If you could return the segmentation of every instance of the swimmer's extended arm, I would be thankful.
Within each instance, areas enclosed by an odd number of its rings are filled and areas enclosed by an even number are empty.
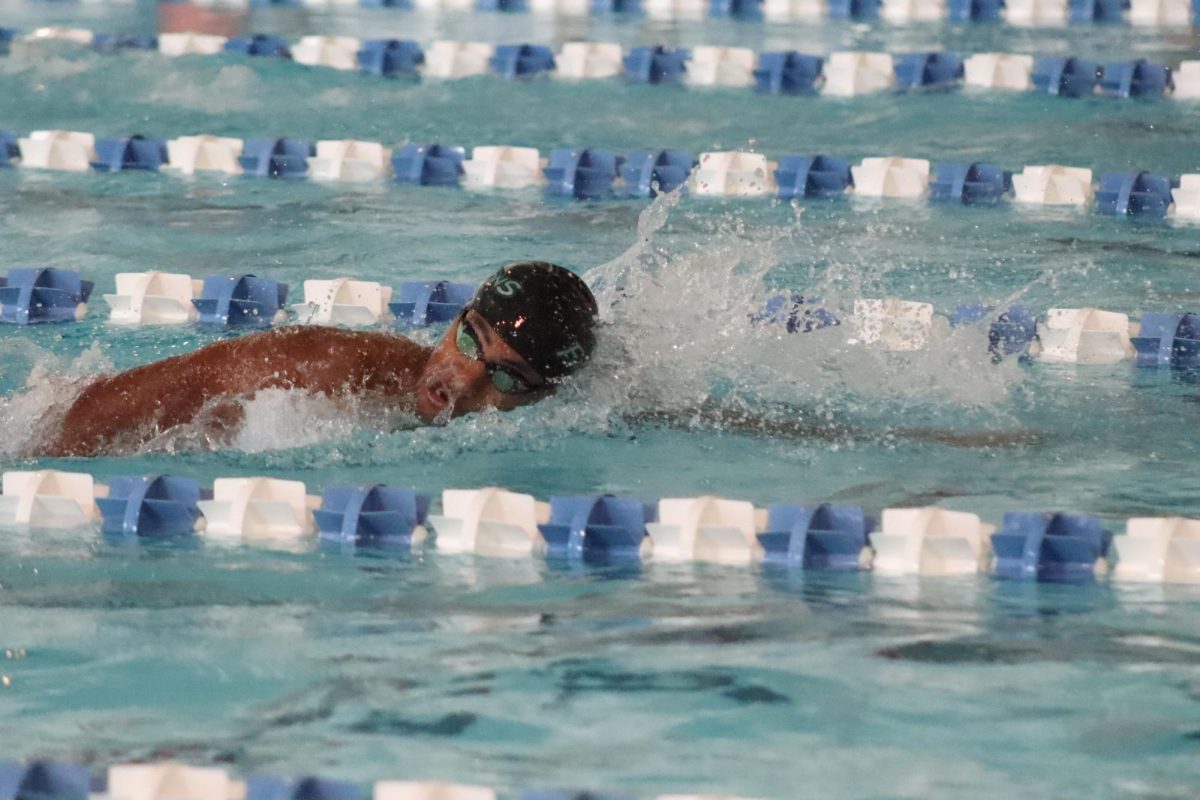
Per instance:
[[[241,413],[239,401],[267,388],[293,389],[315,394],[374,394],[405,408],[412,407],[414,385],[428,357],[428,350],[397,335],[305,326],[284,328],[217,342],[197,350],[96,380],[81,393],[64,415],[61,428],[42,451],[44,455],[94,455],[115,450],[130,450],[178,426],[196,423],[220,431],[237,426]]]

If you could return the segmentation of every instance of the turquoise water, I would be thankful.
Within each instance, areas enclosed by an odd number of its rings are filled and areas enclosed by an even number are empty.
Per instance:
[[[1006,509],[1057,509],[1098,514],[1119,529],[1130,514],[1197,514],[1196,383],[1167,371],[990,363],[984,329],[942,330],[925,352],[887,355],[849,343],[846,328],[793,337],[749,326],[745,314],[775,289],[798,288],[843,311],[864,295],[930,301],[944,315],[959,303],[1021,301],[1035,309],[1092,305],[1123,312],[1199,307],[1200,227],[1102,218],[1082,211],[837,201],[795,207],[763,201],[557,203],[532,192],[474,194],[387,185],[353,186],[135,174],[77,176],[0,170],[0,233],[5,265],[43,264],[79,270],[98,283],[90,316],[78,326],[0,330],[4,469],[59,468],[110,476],[155,472],[300,478],[310,486],[382,481],[427,491],[496,484],[538,495],[605,491],[651,498],[710,492],[757,502],[836,500],[869,508],[935,503],[997,520]],[[752,569],[648,564],[633,573],[446,556],[115,544],[92,532],[3,531],[0,544],[0,724],[6,757],[61,756],[102,764],[150,755],[292,774],[314,772],[356,779],[435,777],[499,785],[730,792],[763,797],[1193,797],[1200,786],[1197,590],[1177,587],[1015,586],[990,581],[801,576]],[[1053,161],[1093,168],[1196,172],[1200,104],[965,93],[832,99],[759,97],[751,92],[481,79],[426,85],[233,57],[166,60],[152,54],[101,56],[53,45],[0,57],[0,128],[178,135],[196,133],[552,146],[727,148],[996,161],[1010,168]],[[391,432],[365,414],[336,415],[318,401],[279,393],[254,400],[233,448],[209,452],[187,435],[140,454],[82,460],[28,459],[35,419],[66,392],[61,378],[126,367],[191,349],[216,336],[186,328],[110,329],[101,297],[118,271],[255,272],[291,283],[346,274],[392,284],[421,277],[476,281],[499,263],[531,256],[625,281],[597,366],[552,400],[508,415],[486,414],[441,428]],[[1177,61],[1196,51],[1192,34],[1097,25],[1031,32],[1003,27],[683,24],[369,11],[328,14],[278,10],[251,15],[248,30],[555,43],[571,38],[827,51],[843,47],[1070,53]],[[7,3],[3,24],[153,30],[155,9]],[[688,420],[701,402],[807,427],[803,436],[755,435]],[[665,410],[679,425],[639,424],[637,417]]]

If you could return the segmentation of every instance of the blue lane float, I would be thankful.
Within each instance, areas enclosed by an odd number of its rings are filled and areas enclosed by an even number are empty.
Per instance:
[[[286,38],[280,36],[264,34],[254,34],[254,35],[229,39],[224,46],[225,52],[257,57],[269,57],[291,59],[290,47]]]
[[[766,52],[759,55],[757,67],[753,72],[756,91],[763,94],[784,95],[796,95],[809,94],[816,91],[815,84],[821,74],[823,66],[823,58],[807,55],[794,51]]]
[[[1083,515],[1059,513],[1011,512],[1004,515],[1002,528],[991,536],[995,558],[992,572],[998,577],[1012,579],[1036,579],[1042,581],[1079,581],[1093,577],[1097,561],[1108,557],[1113,533],[1104,528],[1099,518]]]
[[[411,40],[387,39],[365,40],[357,54],[357,59],[360,69],[364,73],[386,77],[415,76],[420,66],[424,64],[424,53],[419,44]]]
[[[552,151],[544,174],[547,181],[547,194],[554,196],[593,200],[608,198],[613,194],[613,185],[618,175],[620,159],[614,152],[604,149],[583,149],[573,150],[561,149]]]
[[[956,22],[1001,22],[1004,5],[1004,0],[949,0],[947,10],[949,20]]]
[[[828,4],[828,14],[831,19],[845,19],[857,21],[865,21],[878,19],[883,0],[831,0]]]
[[[94,286],[93,282],[83,280],[78,272],[51,268],[16,268],[10,270],[0,290],[0,322],[21,325],[66,322],[75,322],[86,313],[86,304]]]
[[[97,159],[91,162],[92,169],[104,172],[118,172],[130,170],[156,171],[169,161],[166,140],[136,135],[128,137],[96,139],[94,147]]]
[[[102,531],[107,534],[156,538],[168,538],[193,534],[200,516],[199,501],[212,499],[212,491],[201,488],[197,481],[189,478],[163,475],[119,476],[110,480],[108,498],[97,498],[96,502],[103,518]]]
[[[1139,320],[1139,335],[1130,337],[1135,349],[1138,366],[1165,367],[1180,369],[1192,369],[1200,366],[1200,315],[1193,313],[1143,313]]]
[[[158,37],[152,34],[122,33],[102,33],[95,33],[91,45],[93,50],[105,54],[111,54],[126,50],[156,50],[158,46]]]
[[[710,7],[710,16],[717,18],[727,17],[742,20],[760,20],[764,17],[762,8],[764,0],[711,0]]]
[[[1027,355],[1030,347],[1036,336],[1036,318],[1032,311],[1022,305],[1015,305],[1000,314],[996,320],[989,327],[989,352],[993,357],[998,358],[1014,355]]]
[[[555,70],[555,60],[553,51],[547,46],[524,44],[519,45],[502,45],[496,47],[490,61],[492,69],[497,75],[507,79],[530,77]]]
[[[476,0],[476,9],[480,11],[491,12],[520,13],[524,12],[528,10],[526,0]]]
[[[1094,62],[1072,57],[1038,57],[1035,62],[1031,77],[1035,90],[1058,96],[1078,98],[1095,93],[1099,84],[1101,68]]]
[[[1150,63],[1145,58],[1133,61],[1123,62],[1107,62],[1103,65],[1099,85],[1100,89],[1103,94],[1121,98],[1161,96],[1172,87],[1170,69],[1164,65]]]
[[[826,309],[816,304],[815,299],[794,292],[770,297],[758,311],[749,317],[753,324],[768,324],[783,325],[788,333],[808,333],[822,328],[840,325],[840,320]]]
[[[315,155],[315,149],[311,142],[307,140],[283,137],[284,138],[252,138],[244,141],[242,153],[237,159],[245,175],[260,177],[274,177],[278,178],[303,177],[308,173],[308,158]]]
[[[939,163],[934,165],[933,174],[930,184],[930,196],[932,200],[958,202],[969,205],[994,203],[1011,192],[1012,186],[1012,174],[996,165],[979,162],[969,164],[957,164]]]
[[[387,304],[396,319],[398,327],[417,327],[450,322],[473,297],[476,287],[470,284],[446,281],[428,282],[401,282],[396,294],[398,299]]]
[[[67,762],[43,760],[34,760],[24,764],[0,760],[0,800],[88,800],[92,786],[90,771],[86,766]]]
[[[10,166],[11,162],[15,159],[20,158],[19,137],[17,133],[3,129],[0,133],[0,167]]]
[[[681,48],[674,48],[661,46],[641,46],[633,48],[623,57],[624,75],[628,80],[650,84],[675,83],[681,82],[686,72],[686,62],[689,57],[689,51]]]
[[[612,14],[617,14],[633,16],[642,14],[643,10],[641,0],[591,0],[590,10],[592,14],[600,16]]]
[[[875,524],[859,507],[824,504],[812,506],[792,504],[775,504],[768,508],[767,531],[757,534],[758,539],[764,550],[764,562],[805,569],[850,571],[860,569],[860,558]]]
[[[1129,4],[1128,0],[1069,0],[1068,7],[1070,21],[1076,23],[1120,23],[1124,21],[1124,13]]]
[[[322,539],[341,542],[386,545],[412,545],[416,528],[425,524],[430,504],[430,498],[410,490],[375,484],[367,486],[336,486],[327,488],[323,491],[321,506],[313,512]]]
[[[464,172],[462,164],[466,157],[466,153],[463,147],[434,144],[407,144],[393,152],[392,161],[394,179],[399,182],[428,186],[458,186]]]
[[[295,779],[263,775],[251,775],[246,778],[245,800],[367,800],[365,793],[361,786],[352,782],[328,779],[316,776],[307,776]]]
[[[198,323],[202,325],[225,327],[252,326],[269,326],[281,315],[286,302],[288,286],[271,279],[250,275],[228,276],[205,276],[201,297],[192,301],[199,314]]]
[[[768,298],[757,312],[750,314],[750,321],[756,325],[782,325],[788,333],[807,333],[842,323],[829,309],[816,305],[816,300],[793,291],[793,293],[777,295]]]
[[[1108,172],[1101,174],[1099,185],[1095,194],[1096,208],[1099,213],[1112,216],[1138,216],[1161,217],[1165,216],[1172,202],[1171,181],[1169,177],[1145,172]]]
[[[805,156],[783,156],[774,174],[777,185],[777,195],[780,199],[823,198],[842,196],[853,184],[850,160],[826,155]]]
[[[1020,305],[1013,305],[995,317],[988,328],[988,352],[997,360],[1013,355],[1023,356],[1027,354],[1031,343],[1036,337],[1036,317],[1029,309]],[[953,309],[950,318],[951,327],[976,324],[985,320],[994,313],[994,307],[982,304],[960,304]]]
[[[634,498],[604,495],[600,496],[566,496],[550,497],[551,514],[549,522],[538,526],[545,541],[548,556],[584,559],[623,558],[639,558],[642,546],[647,536],[646,523],[655,521],[654,509]]]
[[[959,54],[951,52],[902,53],[895,57],[893,67],[896,89],[901,90],[944,88],[957,86],[962,80],[964,75],[963,59]]]
[[[683,185],[698,162],[693,153],[676,150],[661,150],[659,151],[633,151],[625,155],[623,164],[619,167],[622,180],[621,195],[629,197],[653,198],[660,193],[668,193]]]

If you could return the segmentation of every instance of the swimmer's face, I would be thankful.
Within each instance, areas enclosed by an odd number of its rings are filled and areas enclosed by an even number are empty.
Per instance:
[[[479,411],[492,407],[505,411],[535,402],[549,395],[554,391],[522,357],[497,335],[485,319],[473,309],[457,318],[433,351],[418,381],[416,400],[416,410],[419,417],[426,422],[438,421]]]

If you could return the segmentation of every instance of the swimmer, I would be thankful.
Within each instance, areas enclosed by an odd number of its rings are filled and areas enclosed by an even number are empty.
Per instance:
[[[595,346],[596,300],[583,280],[567,269],[544,262],[520,262],[506,266],[486,280],[434,348],[425,347],[397,334],[308,326],[286,327],[213,343],[195,351],[96,379],[72,402],[42,455],[91,456],[103,453],[128,452],[189,425],[201,424],[217,442],[240,425],[243,401],[266,389],[296,390],[336,398],[359,398],[407,413],[428,424],[491,408],[507,411],[553,395],[560,381],[587,363]]]

